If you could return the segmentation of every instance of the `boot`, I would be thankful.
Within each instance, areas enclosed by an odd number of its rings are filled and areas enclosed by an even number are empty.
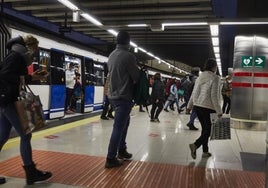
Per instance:
[[[132,158],[132,154],[127,152],[127,150],[125,149],[118,151],[118,157],[119,159],[128,160]]]
[[[28,185],[32,185],[34,183],[39,181],[43,181],[46,180],[52,176],[52,173],[51,172],[41,171],[37,169],[36,168],[34,163],[33,165],[23,166],[24,169],[26,174],[26,182]]]
[[[0,177],[0,184],[2,184],[6,183],[6,181],[5,177]]]

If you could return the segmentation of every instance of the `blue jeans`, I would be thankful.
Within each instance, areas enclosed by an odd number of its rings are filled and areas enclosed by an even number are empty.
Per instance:
[[[22,160],[25,166],[31,165],[33,164],[32,157],[31,139],[32,135],[31,133],[26,135],[24,133],[21,125],[19,119],[15,106],[13,103],[11,103],[4,107],[0,107],[0,151],[1,151],[4,144],[8,141],[10,134],[11,128],[14,127],[14,128],[20,137],[20,152]]]
[[[129,125],[130,121],[130,114],[133,104],[132,106],[132,101],[128,100],[110,100],[110,102],[113,107],[115,114],[113,128],[109,144],[107,158],[110,159],[114,159],[116,156],[118,151],[126,149],[126,138]]]
[[[189,124],[194,124],[194,121],[197,116],[197,115],[194,109],[191,111],[190,118],[190,119],[188,123]]]

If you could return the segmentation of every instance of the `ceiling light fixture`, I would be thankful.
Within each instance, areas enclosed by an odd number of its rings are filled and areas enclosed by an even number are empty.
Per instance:
[[[149,25],[145,24],[129,24],[126,26],[131,27],[147,27]]]
[[[213,25],[215,24],[211,25],[210,24],[210,29],[212,37],[213,36],[218,36],[219,30],[219,28],[217,24]]]
[[[58,0],[58,1],[70,9],[76,11],[74,10],[79,10],[79,8],[71,2],[68,0]]]
[[[174,26],[197,26],[208,25],[208,23],[206,22],[180,22],[178,23],[162,23],[162,29],[164,32],[165,28],[165,27],[169,26],[173,27]]]
[[[117,36],[118,32],[116,32],[116,31],[112,29],[108,29],[107,31],[112,34],[112,35]]]
[[[104,25],[102,23],[90,15],[86,13],[82,13],[81,16],[85,18],[87,20],[94,24],[95,25],[100,26]]]
[[[213,46],[219,46],[219,38],[217,37],[212,37],[212,42]]]
[[[220,25],[267,25],[268,23],[268,22],[262,22],[260,21],[261,22],[256,21],[258,22],[251,21],[253,22],[244,21],[246,22],[237,22],[233,21],[235,22],[220,22]]]

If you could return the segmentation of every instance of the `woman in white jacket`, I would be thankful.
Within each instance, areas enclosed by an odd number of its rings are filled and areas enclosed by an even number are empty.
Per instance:
[[[197,78],[190,100],[187,107],[189,109],[195,108],[194,109],[201,124],[202,129],[200,137],[193,143],[189,145],[191,152],[192,159],[196,159],[196,150],[202,145],[203,152],[202,157],[210,157],[212,153],[209,153],[208,142],[211,130],[211,123],[210,114],[215,112],[218,114],[218,118],[222,116],[221,104],[220,103],[221,92],[220,87],[221,89],[221,84],[220,77],[215,74],[217,70],[217,64],[215,59],[208,59],[205,64],[204,68],[204,72]]]

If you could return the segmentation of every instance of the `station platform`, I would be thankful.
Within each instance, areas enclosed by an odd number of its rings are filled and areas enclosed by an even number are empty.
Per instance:
[[[19,153],[19,139],[15,136],[9,140],[0,154],[0,174],[7,178],[7,183],[2,185],[1,188],[43,187],[64,188],[79,187],[110,188],[169,188],[173,187],[184,188],[243,188],[248,187],[261,188],[265,187],[266,131],[253,131],[231,128],[231,140],[213,140],[208,143],[212,157],[208,158],[202,158],[202,148],[197,149],[197,158],[193,160],[190,153],[189,144],[194,142],[200,136],[201,128],[199,122],[195,120],[195,126],[200,129],[196,131],[190,131],[186,125],[190,117],[184,111],[179,115],[176,111],[162,112],[159,117],[161,123],[151,122],[146,112],[139,112],[138,108],[134,107],[131,113],[131,122],[128,133],[127,139],[128,151],[133,154],[133,160],[124,162],[123,166],[111,169],[105,169],[104,167],[110,136],[112,130],[113,120],[101,120],[98,112],[90,116],[80,115],[73,115],[60,120],[54,121],[55,126],[50,122],[50,128],[33,133],[32,145],[33,149],[33,157],[39,169],[52,171],[53,175],[49,180],[29,186],[26,186],[24,173]]]

